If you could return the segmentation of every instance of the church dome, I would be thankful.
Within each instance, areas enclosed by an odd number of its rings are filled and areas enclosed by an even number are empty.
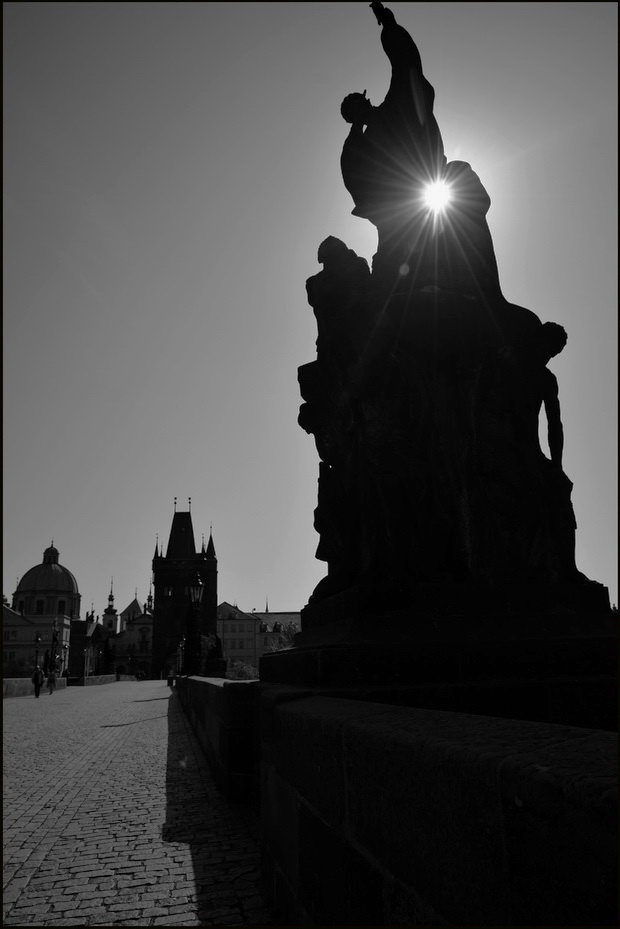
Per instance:
[[[57,592],[79,594],[76,578],[67,568],[58,563],[59,551],[52,545],[45,550],[42,563],[33,567],[24,574],[17,587],[16,593]]]

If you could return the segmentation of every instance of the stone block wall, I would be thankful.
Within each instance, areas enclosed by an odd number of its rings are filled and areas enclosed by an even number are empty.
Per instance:
[[[85,686],[89,686],[114,683],[118,680],[116,674],[110,674],[106,675],[90,675],[79,680]],[[126,680],[135,680],[135,677],[125,677]]]
[[[258,726],[257,681],[230,681],[219,678],[177,677],[175,687],[182,705],[209,763],[212,772],[218,785],[230,799],[246,801],[258,799]]]
[[[25,696],[34,696],[34,687],[29,678],[16,678],[12,679],[3,679],[3,698]],[[67,686],[66,679],[58,677],[57,680],[57,689],[61,689]],[[41,692],[47,693],[46,685],[44,684]]]
[[[613,733],[557,725],[374,704],[331,697],[309,696],[305,691],[273,686],[262,689],[261,808],[265,884],[286,921],[323,925],[616,925],[616,762],[617,742]]]

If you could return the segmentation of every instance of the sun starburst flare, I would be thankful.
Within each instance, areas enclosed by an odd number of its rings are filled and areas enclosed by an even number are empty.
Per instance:
[[[425,204],[429,210],[438,213],[444,210],[450,200],[450,186],[443,181],[437,181],[430,184],[425,188],[423,198]]]

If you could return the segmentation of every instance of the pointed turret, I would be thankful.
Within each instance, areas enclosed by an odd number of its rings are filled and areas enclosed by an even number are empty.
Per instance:
[[[206,550],[206,555],[207,559],[216,559],[216,554],[213,539],[211,531],[210,534],[209,539]]]
[[[113,578],[111,578],[110,592],[108,598],[108,605],[104,611],[102,622],[103,626],[117,634],[120,630],[118,621],[117,611],[114,606],[113,582]],[[97,617],[97,622],[99,621],[99,617]]]

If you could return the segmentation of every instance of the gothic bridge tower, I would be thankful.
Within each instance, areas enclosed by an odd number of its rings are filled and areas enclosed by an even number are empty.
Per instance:
[[[152,678],[158,679],[165,674],[167,667],[174,668],[179,644],[183,636],[187,636],[187,619],[191,604],[190,587],[195,584],[197,573],[201,579],[204,590],[200,607],[200,635],[217,634],[217,559],[211,533],[206,548],[203,539],[201,551],[196,551],[191,514],[190,510],[177,512],[175,499],[175,510],[165,557],[157,542],[152,564],[154,591],[153,624],[153,655],[151,673]]]

